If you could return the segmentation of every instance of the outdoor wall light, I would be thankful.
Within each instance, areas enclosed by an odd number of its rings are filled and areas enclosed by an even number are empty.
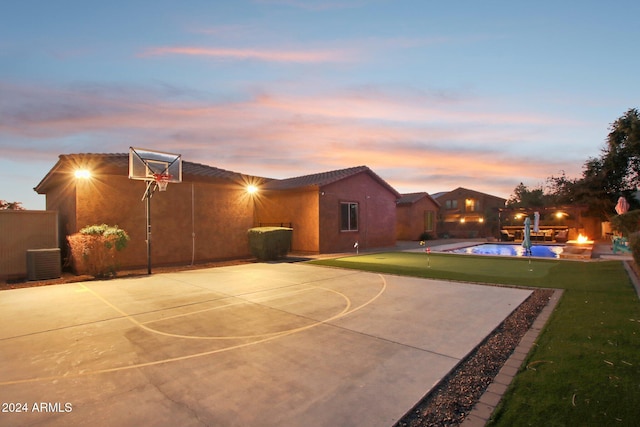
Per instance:
[[[569,216],[566,213],[562,212],[557,212],[555,215],[557,219],[561,219],[565,216]]]
[[[85,169],[79,169],[74,172],[74,174],[75,178],[80,179],[90,179],[91,177],[91,173],[89,170]]]
[[[484,222],[484,218],[482,217],[481,216],[478,220],[479,223],[483,223]]]
[[[258,187],[255,185],[251,184],[246,187],[246,191],[250,194],[254,194],[258,192]]]

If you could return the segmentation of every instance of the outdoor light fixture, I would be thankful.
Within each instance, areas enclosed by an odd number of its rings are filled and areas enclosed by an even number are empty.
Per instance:
[[[564,217],[564,216],[568,214],[566,214],[562,212],[558,212],[555,214],[556,218],[560,219]]]
[[[246,189],[249,194],[253,194],[257,193],[258,189],[259,188],[255,185],[251,184],[247,186]]]
[[[79,179],[87,179],[91,178],[91,173],[89,170],[85,169],[79,169],[74,172],[74,176]]]

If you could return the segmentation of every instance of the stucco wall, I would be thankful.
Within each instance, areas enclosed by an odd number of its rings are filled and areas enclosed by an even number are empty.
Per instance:
[[[27,277],[27,249],[47,249],[58,248],[58,234],[57,213],[53,211],[7,210],[0,210],[0,279],[17,278]]]
[[[66,239],[66,235],[73,232],[77,229],[76,222],[75,209],[76,201],[75,184],[67,183],[67,185],[52,188],[46,196],[46,209],[50,211],[54,211],[58,212],[58,246],[61,250],[61,255],[64,260],[67,252]]]
[[[438,206],[432,200],[427,197],[422,198],[413,204],[397,205],[397,232],[396,236],[398,240],[417,240],[425,230],[425,211],[433,211],[433,230],[428,232],[435,238],[437,235],[437,226]]]
[[[236,258],[249,256],[247,231],[252,225],[253,212],[244,188],[224,183],[220,184],[186,181],[180,184],[169,184],[166,192],[155,192],[151,200],[151,229],[152,265],[190,264],[195,252],[195,262],[211,260]],[[76,207],[77,211],[75,231],[87,225],[105,223],[111,225],[117,225],[128,233],[131,239],[121,258],[123,267],[145,266],[147,262],[146,245],[146,206],[142,199],[146,183],[130,180],[124,176],[111,176],[107,179],[99,177],[77,183]]]
[[[260,223],[269,224],[291,223],[293,229],[292,242],[292,251],[306,253],[319,253],[319,212],[318,203],[319,193],[314,187],[306,190],[288,191],[269,191],[257,194],[255,197],[257,209],[256,218],[256,225]]]
[[[355,251],[354,244],[357,240],[361,249],[380,247],[394,246],[396,241],[396,196],[376,180],[366,173],[361,173],[332,184],[327,185],[320,189],[320,253],[326,253],[348,251]],[[358,231],[340,231],[340,206],[341,202],[357,202],[359,207]]]

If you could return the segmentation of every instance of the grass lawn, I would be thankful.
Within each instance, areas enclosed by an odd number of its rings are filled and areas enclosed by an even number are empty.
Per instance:
[[[564,294],[553,315],[495,413],[489,425],[496,426],[530,425],[535,426],[637,426],[640,421],[640,302],[622,263],[618,261],[580,262],[535,259],[531,261],[511,258],[394,252],[354,256],[313,262],[319,264],[393,274],[450,280],[564,289]]]

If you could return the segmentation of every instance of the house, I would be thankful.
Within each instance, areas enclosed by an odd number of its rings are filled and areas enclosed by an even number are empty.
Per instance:
[[[434,239],[437,235],[437,216],[440,204],[425,192],[402,194],[397,203],[397,217],[396,234],[397,240],[421,240],[428,236]]]
[[[152,251],[154,264],[186,264],[199,261],[248,257],[249,251],[246,236],[247,230],[253,226],[252,202],[245,189],[248,182],[261,182],[262,179],[191,162],[183,162],[183,182],[179,184],[170,184],[164,193],[155,193],[151,201]],[[46,195],[46,209],[58,212],[60,236],[60,246],[65,256],[67,247],[66,236],[76,232],[88,225],[105,223],[118,226],[126,231],[131,239],[120,262],[123,267],[142,266],[146,264],[146,205],[142,200],[145,190],[145,182],[128,179],[128,154],[72,154],[59,156],[59,160],[35,188],[38,193]],[[79,169],[91,170],[91,179],[76,178],[73,173]]]
[[[252,176],[187,161],[182,161],[182,183],[169,184],[165,192],[156,192],[150,201],[151,243],[153,263],[157,265],[184,264],[214,260],[250,257],[247,230],[254,226],[276,223],[294,227],[292,250],[311,253],[327,253],[352,250],[356,241],[362,248],[394,245],[396,220],[395,203],[399,195],[392,187],[365,166],[280,180]],[[87,225],[102,224],[116,225],[127,232],[131,239],[121,258],[121,267],[140,267],[146,265],[146,204],[143,200],[146,182],[128,179],[128,154],[113,154],[78,154],[60,155],[58,161],[35,188],[38,193],[46,195],[46,209],[58,212],[61,248],[65,257],[67,247],[66,236],[75,233]],[[92,170],[90,179],[75,178],[74,172],[79,169]],[[253,195],[246,191],[249,184],[257,186],[260,190]]]
[[[366,166],[349,168],[280,180],[272,180],[263,184],[260,189],[256,212],[258,224],[291,224],[293,231],[292,251],[307,253],[334,253],[348,250],[353,251],[357,241],[359,248],[387,247],[395,245],[396,237],[396,201],[400,196],[397,191]]]
[[[433,198],[440,204],[439,215],[438,234],[443,237],[458,237],[463,238],[486,237],[498,237],[499,231],[499,219],[498,210],[505,207],[506,199],[460,187],[451,191],[434,194]]]

